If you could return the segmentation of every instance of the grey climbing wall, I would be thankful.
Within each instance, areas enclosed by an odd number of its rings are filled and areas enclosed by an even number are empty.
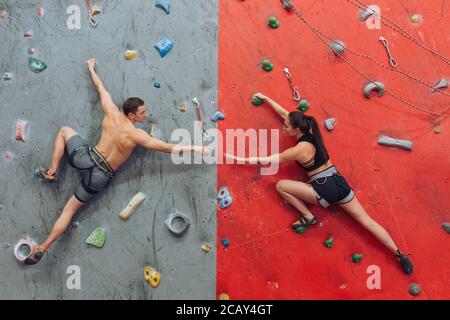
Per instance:
[[[14,78],[8,81],[0,80],[0,201],[4,206],[0,211],[0,299],[215,299],[216,265],[215,248],[208,254],[201,250],[202,242],[216,244],[216,165],[174,165],[169,156],[138,148],[119,171],[107,190],[78,213],[73,220],[79,222],[79,228],[70,227],[59,241],[53,246],[40,263],[34,266],[20,266],[15,259],[12,246],[21,238],[29,236],[40,243],[45,239],[65,204],[79,183],[78,173],[64,162],[59,171],[59,181],[48,185],[33,176],[34,167],[49,164],[54,136],[61,126],[72,126],[92,144],[96,144],[101,131],[102,111],[84,62],[91,57],[97,58],[97,70],[118,106],[129,96],[138,96],[145,100],[151,114],[150,121],[157,123],[167,141],[175,128],[186,128],[192,133],[196,114],[191,101],[193,97],[199,98],[205,119],[217,109],[217,0],[168,0],[172,6],[170,15],[154,7],[153,0],[91,1],[100,5],[104,12],[97,16],[98,24],[96,30],[89,26],[85,0],[60,1],[0,0],[0,8],[9,11],[9,18],[0,22],[0,73],[13,72]],[[176,209],[192,217],[192,226],[182,238],[174,238],[163,224],[167,216]],[[146,200],[126,222],[119,219],[118,214],[139,190],[147,196]],[[97,226],[107,229],[107,240],[104,249],[88,247],[84,241]],[[27,68],[27,48],[36,48],[36,57],[48,62],[49,68],[37,75]],[[77,4],[81,10],[81,30],[69,30],[66,25],[67,7]],[[72,265],[80,266],[82,289],[68,289],[66,282],[69,276],[66,269]],[[156,289],[144,281],[143,269],[147,264],[161,272],[161,283]],[[152,45],[166,35],[174,41],[174,49],[162,59]],[[15,141],[15,123],[18,118],[29,121],[29,133],[26,143]],[[128,49],[139,50],[140,55],[132,61],[125,61],[124,52]],[[43,18],[35,15],[36,2],[46,10]],[[189,106],[185,113],[179,111],[177,105],[184,102]],[[32,38],[23,37],[27,30],[33,30]],[[8,159],[3,155],[7,150],[14,155]],[[155,82],[161,83],[161,89],[154,88]],[[140,127],[149,129],[150,122]],[[207,119],[205,126],[212,126]]]

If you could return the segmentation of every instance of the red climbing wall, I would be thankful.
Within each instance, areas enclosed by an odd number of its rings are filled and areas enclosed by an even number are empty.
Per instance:
[[[450,240],[440,225],[450,219],[450,201],[449,190],[450,162],[449,158],[450,136],[449,118],[418,111],[386,94],[380,98],[365,99],[362,93],[365,79],[328,50],[297,16],[284,10],[278,0],[241,1],[235,0],[221,0],[219,10],[219,104],[227,119],[219,124],[221,131],[231,128],[281,128],[280,122],[268,107],[255,108],[250,102],[251,94],[260,91],[275,99],[289,110],[295,110],[289,85],[282,70],[288,66],[302,96],[312,104],[309,113],[322,122],[330,116],[338,120],[333,132],[322,131],[333,162],[346,177],[368,213],[387,229],[403,251],[410,252],[415,269],[413,275],[406,277],[388,251],[337,207],[326,210],[316,207],[312,208],[322,224],[301,235],[293,233],[289,228],[297,213],[285,204],[275,191],[275,183],[282,178],[305,180],[305,176],[294,163],[284,165],[277,176],[260,176],[257,166],[221,165],[218,170],[218,187],[226,185],[233,197],[232,207],[218,210],[218,234],[217,293],[228,293],[231,299],[411,299],[408,290],[409,283],[418,283],[424,292],[415,299],[450,299],[449,265]],[[450,64],[444,62],[383,24],[381,29],[370,30],[359,18],[359,9],[346,0],[293,0],[308,22],[330,37],[343,40],[348,48],[358,53],[369,55],[378,61],[388,65],[386,52],[378,40],[381,34],[390,42],[391,51],[398,63],[398,68],[418,78],[434,84],[441,78],[450,78]],[[382,15],[390,19],[431,48],[450,58],[448,27],[450,4],[442,0],[419,1],[397,1],[377,0]],[[450,97],[439,93],[431,94],[425,86],[346,51],[345,56],[357,68],[374,80],[383,82],[390,91],[419,107],[433,112],[450,114]],[[413,152],[379,146],[376,141],[379,133],[414,142]],[[367,285],[367,267],[375,264],[381,269],[381,289],[368,290]],[[260,69],[260,61],[268,57],[276,67],[270,74]],[[276,31],[265,24],[270,15],[275,15],[282,25]],[[294,139],[281,135],[280,149],[294,145]],[[325,248],[323,242],[330,233],[336,239],[332,249]],[[355,252],[363,253],[365,258],[358,264],[351,263],[351,255]],[[410,17],[417,12],[424,19],[417,24],[410,23]],[[226,236],[231,245],[225,250],[219,241]],[[440,134],[433,133],[436,126],[442,129]]]

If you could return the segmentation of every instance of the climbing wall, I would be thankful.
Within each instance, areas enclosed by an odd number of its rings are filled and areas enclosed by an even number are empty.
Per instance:
[[[30,267],[19,266],[13,254],[13,245],[20,239],[28,236],[40,243],[46,238],[59,214],[81,179],[67,163],[60,166],[58,183],[46,184],[34,177],[34,168],[49,164],[54,137],[61,126],[72,126],[91,144],[97,143],[101,131],[102,111],[84,61],[91,57],[97,58],[97,70],[118,106],[129,96],[138,96],[145,100],[150,113],[150,122],[157,124],[164,140],[170,141],[172,130],[183,127],[192,133],[196,113],[191,99],[197,97],[205,115],[212,114],[217,108],[217,0],[171,1],[171,11],[168,15],[150,0],[114,1],[90,1],[100,6],[102,14],[95,16],[99,25],[94,29],[89,24],[85,1],[34,1],[0,0],[0,10],[8,11],[9,17],[0,19],[0,73],[13,72],[13,80],[0,80],[0,169],[1,173],[0,200],[2,206],[0,210],[0,299],[215,299],[216,264],[215,247],[209,254],[201,250],[202,243],[216,243],[216,167],[212,165],[173,165],[169,155],[152,152],[139,148],[118,172],[107,190],[78,213],[73,220],[80,223],[78,228],[70,227],[38,265]],[[192,223],[184,237],[175,238],[164,225],[165,218],[177,209],[192,218]],[[125,223],[117,216],[139,190],[146,195],[146,200]],[[85,245],[86,237],[97,227],[106,228],[107,240],[102,250]],[[68,267],[79,266],[81,273],[81,289],[69,290],[66,284]],[[69,30],[66,23],[70,15],[65,13],[70,5],[78,5],[81,15],[81,29]],[[30,72],[28,65],[28,48],[35,48],[34,56],[48,63],[48,68],[40,73]],[[161,272],[161,284],[155,289],[145,282],[143,269],[147,264]],[[30,123],[26,143],[14,140],[16,119],[26,120]],[[153,45],[166,35],[175,43],[172,51],[162,59]],[[125,50],[139,50],[139,56],[129,62],[124,59]],[[36,16],[37,5],[46,9],[43,17]],[[179,103],[186,103],[188,107],[185,113],[179,111]],[[149,130],[151,123],[145,123],[139,127]],[[32,37],[23,37],[31,29]],[[154,87],[155,82],[161,83],[159,89]]]
[[[323,125],[323,135],[332,160],[352,186],[358,198],[371,216],[388,230],[402,251],[409,253],[415,269],[411,276],[404,275],[390,253],[340,209],[334,206],[327,210],[316,207],[311,208],[321,224],[301,235],[290,231],[290,225],[298,216],[294,209],[284,203],[275,190],[276,182],[281,179],[307,180],[304,174],[294,163],[283,165],[277,176],[262,176],[257,166],[221,165],[218,171],[218,186],[226,186],[234,199],[231,207],[218,210],[217,294],[226,293],[233,299],[411,299],[407,289],[411,283],[418,283],[423,291],[416,299],[450,299],[450,241],[440,224],[450,219],[450,202],[449,189],[450,165],[449,90],[432,94],[426,86],[390,69],[386,51],[378,39],[383,35],[389,42],[391,52],[398,64],[397,68],[416,78],[434,85],[442,78],[450,78],[450,65],[383,24],[380,29],[370,29],[360,19],[360,9],[347,0],[292,0],[309,24],[331,39],[342,40],[347,48],[356,53],[369,56],[389,67],[384,68],[369,59],[347,52],[343,54],[353,66],[374,81],[381,81],[388,90],[410,104],[403,103],[386,93],[381,97],[364,98],[363,88],[369,82],[329,49],[293,12],[285,11],[278,0],[245,1],[225,0],[219,2],[219,104],[228,118],[220,125],[221,132],[233,128],[281,129],[281,123],[267,106],[255,107],[250,103],[252,94],[259,91],[273,98],[292,112],[297,105],[282,69],[288,67],[303,99],[307,100],[311,106],[308,112],[321,123],[332,117],[337,119],[334,130],[329,133]],[[382,15],[388,18],[432,50],[450,57],[448,25],[450,4],[444,0],[418,1],[397,1],[377,0]],[[414,142],[413,151],[408,151],[377,145],[379,134]],[[381,273],[381,288],[369,289],[366,282],[373,273],[369,266],[378,266]],[[295,139],[281,135],[279,149],[283,150],[295,144]],[[260,68],[262,59],[270,59],[275,68],[269,73]],[[275,16],[281,24],[278,29],[270,29],[266,22],[270,16]],[[363,260],[357,264],[352,263],[352,253],[363,253]],[[323,243],[330,235],[334,237],[334,247],[326,248]],[[225,237],[230,245],[226,248],[219,242]],[[410,20],[415,14],[420,15],[417,24]]]

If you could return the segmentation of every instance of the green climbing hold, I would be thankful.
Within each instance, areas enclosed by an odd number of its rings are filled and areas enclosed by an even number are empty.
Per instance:
[[[297,233],[302,234],[306,232],[307,231],[307,227],[305,226],[301,226],[297,227],[294,231]]]
[[[358,263],[362,260],[363,256],[363,255],[358,253],[354,253],[352,257],[352,262],[354,263]]]
[[[48,66],[46,63],[39,59],[34,57],[30,57],[28,63],[30,70],[36,73],[39,73],[45,70]]]
[[[418,296],[421,292],[421,289],[419,285],[414,283],[409,286],[409,293],[414,296]]]
[[[309,103],[305,100],[301,100],[298,106],[297,105],[297,109],[303,112],[306,112],[309,108],[310,107]]]
[[[255,96],[252,100],[251,103],[256,106],[262,105],[263,104],[263,100],[258,97]]]
[[[324,244],[327,248],[331,248],[333,246],[333,242],[334,240],[332,236],[330,236],[324,243]]]
[[[273,70],[273,66],[270,61],[271,60],[265,59],[262,62],[262,67],[265,71],[269,72]]]
[[[0,201],[0,210],[4,208],[4,206]]]
[[[277,29],[280,25],[280,24],[276,18],[277,17],[271,16],[268,21],[268,25],[273,29]]]
[[[89,236],[86,240],[85,242],[98,248],[102,248],[104,246],[106,239],[106,230],[102,228],[96,228]]]

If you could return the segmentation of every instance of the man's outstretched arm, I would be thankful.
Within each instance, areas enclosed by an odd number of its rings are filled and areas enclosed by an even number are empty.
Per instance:
[[[185,146],[170,144],[164,142],[158,139],[152,137],[143,130],[141,129],[136,129],[133,135],[133,139],[135,143],[147,149],[158,151],[166,153],[171,153],[194,152],[198,152],[204,154],[208,153],[208,148],[206,147],[189,145]]]
[[[118,110],[117,106],[113,103],[111,96],[104,86],[103,82],[102,81],[95,71],[95,60],[96,59],[92,58],[86,61],[86,62],[93,82],[99,94],[100,98],[100,102],[103,110],[105,114],[109,114],[110,113]]]

